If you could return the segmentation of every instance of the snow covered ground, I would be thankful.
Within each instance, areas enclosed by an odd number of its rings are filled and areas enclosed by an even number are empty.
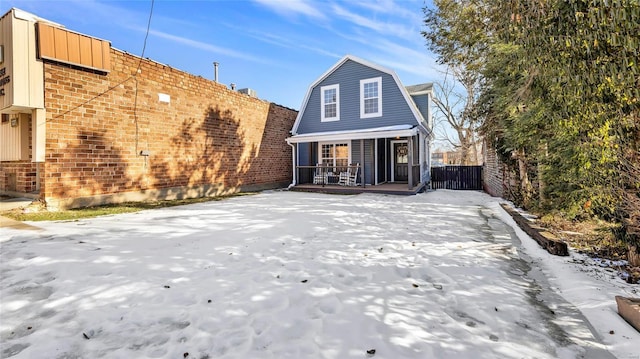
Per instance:
[[[212,202],[76,221],[29,223],[43,230],[1,229],[1,279],[0,358],[465,358],[640,358],[640,335],[617,315],[614,295],[638,296],[638,286],[627,284],[606,269],[577,263],[583,257],[551,257],[520,231],[495,199],[481,193],[440,190],[408,197],[367,194],[344,196],[276,191]]]

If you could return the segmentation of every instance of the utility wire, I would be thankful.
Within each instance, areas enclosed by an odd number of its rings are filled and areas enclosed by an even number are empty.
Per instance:
[[[110,92],[125,83],[132,79],[136,80],[135,79],[141,67],[141,65],[146,48],[147,41],[150,30],[151,18],[152,18],[154,3],[155,0],[151,0],[151,7],[148,19],[147,27],[144,41],[142,51],[135,74],[132,75],[125,79],[110,87],[106,90],[62,113],[55,116],[51,119],[46,121],[47,122],[58,119],[66,115],[75,110],[84,106]],[[138,132],[137,125],[137,116],[136,112],[137,102],[137,79],[136,84],[134,100],[134,120],[136,123],[136,141]],[[136,143],[137,146],[137,140]]]
[[[147,27],[142,50],[136,71],[134,75],[133,75],[135,83],[134,102],[134,106],[133,110],[135,127],[135,153],[138,154],[139,136],[139,125],[137,113],[138,86],[137,76],[140,72],[141,64],[143,60],[149,34],[154,5],[154,0],[151,0],[151,6],[148,19]],[[148,148],[148,141],[147,146]]]

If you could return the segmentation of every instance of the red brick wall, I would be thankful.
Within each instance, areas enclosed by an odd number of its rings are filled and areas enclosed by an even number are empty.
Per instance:
[[[512,174],[507,165],[502,162],[498,156],[494,148],[484,142],[483,147],[484,160],[483,177],[484,190],[492,196],[501,197],[509,200],[513,199],[511,195],[511,189],[515,187],[515,176]]]
[[[117,194],[126,192],[214,186],[226,192],[255,187],[276,187],[290,182],[292,173],[291,148],[284,142],[296,118],[296,111],[229,90],[223,85],[147,60],[140,61],[137,57],[111,49],[112,71],[107,75],[56,63],[45,62],[45,104],[47,113],[46,156],[41,195],[48,201]],[[169,103],[159,101],[159,93],[171,96]],[[148,151],[150,156],[141,156],[140,151]],[[139,64],[140,72],[133,77]]]
[[[28,161],[10,161],[2,162],[0,169],[0,188],[6,191],[24,193],[31,193],[36,191],[37,179],[37,164],[27,160]]]
[[[14,161],[4,161],[0,162],[0,190],[9,192],[28,193],[32,193],[37,192],[37,168],[38,164],[32,162],[29,158],[28,160]],[[29,132],[28,136],[29,140],[28,155],[31,159],[32,141],[31,143],[33,121],[29,121]]]

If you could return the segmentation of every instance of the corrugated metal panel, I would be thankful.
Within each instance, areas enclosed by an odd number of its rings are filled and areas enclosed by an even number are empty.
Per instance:
[[[45,26],[41,24],[38,28],[38,49],[40,57],[46,56],[50,56],[55,57],[55,36],[54,27],[49,26]]]
[[[69,62],[74,63],[81,63],[80,52],[80,37],[78,36],[70,36],[67,38],[68,44],[68,56]]]
[[[92,62],[91,39],[87,37],[81,37],[80,39],[79,37],[80,54],[81,64],[85,66],[91,66]]]
[[[53,60],[98,70],[107,72],[110,71],[110,42],[94,38],[49,25],[44,23],[38,23],[37,29],[38,33],[38,48],[40,58]]]
[[[67,31],[57,28],[53,28],[53,38],[54,42],[53,47],[53,54],[50,55],[43,52],[41,54],[43,58],[48,57],[52,59],[55,59],[66,62],[69,62],[68,51]],[[47,25],[41,25],[43,27]]]
[[[12,9],[10,15],[0,18],[0,43],[4,48],[4,62],[1,66],[3,84],[1,88],[4,96],[0,96],[0,110],[16,110],[11,107],[21,107],[17,110],[24,110],[26,108],[44,108],[44,78],[42,62],[36,59],[36,35],[32,22],[14,17],[17,9]]]
[[[11,126],[12,120],[0,124],[0,161],[8,161],[27,160],[29,157],[29,140],[28,136],[29,132],[29,116],[25,114],[11,115],[17,122],[17,126]]]
[[[298,128],[298,134],[332,131],[354,130],[405,124],[415,125],[416,123],[410,108],[391,75],[350,60],[348,60],[315,87],[312,91]],[[382,76],[382,117],[360,119],[360,80]],[[320,87],[334,84],[340,84],[340,120],[332,122],[321,122],[320,101]]]

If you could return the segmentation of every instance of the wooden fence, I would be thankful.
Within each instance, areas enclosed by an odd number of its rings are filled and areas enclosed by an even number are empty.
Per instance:
[[[433,189],[473,190],[483,190],[482,175],[482,166],[446,166],[442,167],[431,167],[431,181]]]

